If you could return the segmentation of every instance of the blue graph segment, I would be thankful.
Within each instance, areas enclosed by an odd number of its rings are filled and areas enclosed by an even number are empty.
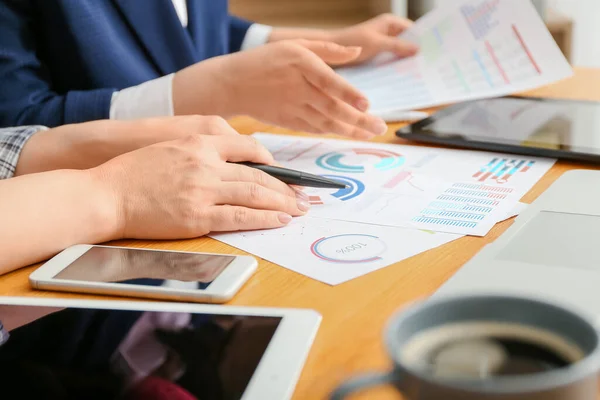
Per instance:
[[[452,210],[452,209],[459,210],[474,212],[488,213],[494,210],[490,207],[474,205],[466,205],[463,203],[458,203],[443,201],[433,201],[429,206],[433,208],[439,209]]]
[[[443,44],[443,41],[442,36],[437,26],[433,29],[433,33],[440,46],[444,45]]]
[[[455,188],[452,188],[445,191],[447,193],[459,195],[469,196],[504,199],[508,196],[506,194],[498,193],[491,193],[483,191],[472,190]]]
[[[450,226],[470,228],[476,227],[478,223],[476,222],[465,221],[453,220],[431,217],[423,216],[419,216],[414,218],[413,217],[413,221],[421,223],[425,223],[429,224]]]
[[[494,86],[491,76],[488,71],[481,57],[477,51],[478,50],[473,50],[473,55],[475,60],[481,69],[484,76],[489,85],[493,88]]]
[[[477,212],[488,213],[492,212],[493,209],[494,208],[481,206],[467,205],[462,208],[463,210],[468,211]]]
[[[348,187],[337,191],[331,194],[334,197],[342,201],[347,201],[355,198],[361,195],[365,190],[365,185],[360,181],[356,179],[342,176],[330,175],[321,175],[324,177],[336,180],[344,183],[348,185]]]
[[[404,161],[404,157],[390,157],[382,159],[379,163],[377,163],[374,167],[380,170],[388,170],[393,169],[402,165]]]
[[[470,220],[480,221],[485,218],[485,214],[469,213],[464,212],[449,210],[424,209],[422,212],[423,215],[444,217],[453,218],[458,218]]]
[[[491,205],[497,205],[498,203],[497,201],[488,199],[472,198],[464,197],[460,196],[446,195],[441,195],[437,197],[440,200],[468,203],[472,204]]]
[[[343,163],[341,160],[344,156],[344,154],[333,152],[332,153],[328,153],[321,156],[316,160],[317,165],[322,168],[338,172],[362,173],[365,169],[364,166],[348,165]]]

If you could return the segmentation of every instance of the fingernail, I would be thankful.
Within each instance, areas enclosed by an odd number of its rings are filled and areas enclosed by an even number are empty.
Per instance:
[[[348,49],[350,51],[354,52],[358,51],[362,52],[362,47],[358,46],[347,46],[346,49]]]
[[[297,198],[297,205],[300,210],[304,212],[308,211],[310,209],[310,205],[308,201],[303,199]]]
[[[357,109],[364,112],[368,110],[369,106],[369,104],[368,100],[363,98],[357,101],[356,106]]]
[[[296,196],[298,199],[307,200],[309,199],[308,195],[302,191],[298,190],[296,190]]]
[[[280,213],[282,214],[279,214],[279,221],[283,224],[287,224],[291,222],[292,220],[292,216],[289,215],[284,213]]]
[[[387,133],[387,129],[388,129],[387,125],[383,120],[379,120],[376,124],[375,126],[376,128],[374,132],[379,135],[383,135],[383,134]]]

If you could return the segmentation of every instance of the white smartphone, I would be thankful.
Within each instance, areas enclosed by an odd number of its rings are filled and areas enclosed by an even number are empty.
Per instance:
[[[36,289],[89,293],[211,303],[221,303],[231,299],[256,270],[258,262],[253,257],[203,253],[186,252],[92,245],[78,245],[68,248],[51,259],[32,273],[29,278],[31,286]]]

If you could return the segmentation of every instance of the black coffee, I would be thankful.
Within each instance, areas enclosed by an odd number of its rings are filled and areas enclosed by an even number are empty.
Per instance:
[[[409,341],[404,348],[402,356],[406,363],[434,377],[453,379],[490,379],[496,377],[526,375],[539,373],[562,368],[572,364],[583,357],[582,352],[566,340],[548,332],[529,327],[492,323],[466,323],[439,327],[416,335],[414,339]]]

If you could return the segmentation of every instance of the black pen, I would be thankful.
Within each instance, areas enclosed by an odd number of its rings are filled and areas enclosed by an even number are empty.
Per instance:
[[[246,162],[236,163],[237,164],[244,165],[249,167],[258,169],[283,182],[292,185],[317,188],[344,189],[348,187],[345,183],[338,181],[307,173],[280,167]]]

